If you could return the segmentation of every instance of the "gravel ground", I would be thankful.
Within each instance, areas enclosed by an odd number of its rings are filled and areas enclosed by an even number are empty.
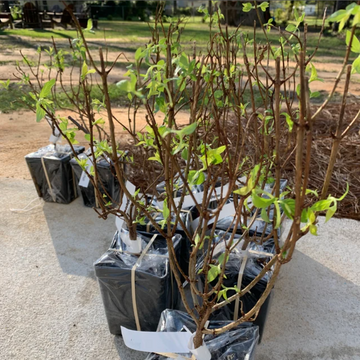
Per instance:
[[[9,211],[13,208],[23,208],[37,196],[32,181],[0,178],[0,262],[1,266],[0,287],[0,359],[47,359],[67,360],[100,359],[144,360],[145,354],[131,351],[125,347],[120,337],[114,337],[109,333],[92,264],[107,248],[115,229],[113,218],[107,221],[99,220],[93,210],[82,206],[82,200],[78,199],[70,205],[41,203],[36,200],[32,205],[40,205],[26,213]],[[300,241],[292,263],[284,266],[275,290],[275,294],[262,344],[258,348],[256,360],[351,360],[360,359],[360,282],[358,266],[360,255],[360,246],[357,240],[360,224],[352,220],[334,220],[325,225],[320,221],[319,237],[306,237]]]

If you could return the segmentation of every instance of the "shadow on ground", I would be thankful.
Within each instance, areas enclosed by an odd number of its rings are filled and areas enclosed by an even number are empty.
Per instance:
[[[93,264],[108,248],[115,232],[115,223],[114,219],[110,217],[106,221],[98,218],[97,214],[93,209],[83,206],[82,199],[78,197],[75,201],[68,205],[49,203],[45,203],[43,209],[51,238],[58,260],[63,272],[73,275],[95,277],[93,268]]]
[[[360,297],[360,287],[300,251],[296,251],[293,260],[282,268],[280,278],[276,285],[275,292],[262,343],[258,348],[256,360],[272,360],[276,359],[287,360],[327,360],[332,359],[341,360],[360,359],[360,345],[359,341],[360,327],[360,311],[358,306]]]

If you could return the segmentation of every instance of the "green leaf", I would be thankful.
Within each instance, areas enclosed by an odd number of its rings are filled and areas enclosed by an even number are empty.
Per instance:
[[[215,280],[219,274],[221,270],[216,266],[211,264],[210,263],[210,268],[207,275],[208,281],[209,282],[211,282]]]
[[[186,148],[184,148],[181,153],[182,160],[183,158],[186,162],[188,158],[188,149]]]
[[[360,23],[360,6],[358,6],[358,9],[355,15],[354,14],[353,22],[352,26],[354,26]]]
[[[167,220],[168,216],[169,218],[170,213],[169,209],[167,205],[167,199],[165,199],[163,203],[163,216],[164,220]]]
[[[188,69],[189,65],[189,61],[187,56],[185,52],[183,52],[180,57],[179,62],[179,63],[183,69]]]
[[[318,78],[317,71],[314,65],[311,62],[311,75],[309,80],[309,84],[310,83],[314,81],[323,81],[323,80]]]
[[[45,116],[46,112],[45,111],[40,105],[41,104],[37,104],[36,107],[36,121],[38,122],[42,120]]]
[[[93,22],[91,18],[89,18],[87,22],[87,26],[86,30],[92,30],[93,26]]]
[[[333,21],[337,22],[341,21],[346,14],[346,10],[342,9],[332,14],[328,19],[329,21]]]
[[[257,208],[265,208],[269,206],[274,203],[275,199],[275,198],[268,199],[261,197],[257,195],[255,190],[253,190],[251,195],[253,203]]]
[[[295,200],[293,199],[284,199],[279,201],[280,205],[283,210],[285,214],[289,219],[293,219],[294,213],[295,215]]]
[[[180,130],[179,135],[183,137],[183,136],[187,135],[191,135],[196,129],[197,125],[197,122],[195,122],[187,126]]]
[[[267,210],[268,209],[264,208],[261,211],[261,217],[266,223],[270,223],[270,220],[267,214]]]
[[[267,2],[262,2],[260,5],[261,10],[262,10],[264,13],[269,6],[269,3]]]
[[[297,27],[293,24],[289,24],[286,28],[285,30],[292,33],[297,30]]]
[[[360,54],[354,61],[352,65],[352,73],[356,73],[360,74]]]
[[[53,79],[45,83],[39,95],[40,98],[46,98],[50,93],[53,86],[55,85],[56,79]]]
[[[311,206],[311,210],[316,212],[321,211],[323,211],[329,209],[329,208],[333,202],[333,200],[331,199],[324,199],[326,200],[321,200],[317,202]]]
[[[311,194],[317,197],[319,197],[318,192],[316,190],[306,189],[305,193],[306,195]]]
[[[85,61],[84,60],[82,67],[81,75],[81,79],[84,80],[88,72],[88,67]]]
[[[319,91],[314,91],[316,92],[310,92],[310,99],[319,97],[321,94]]]
[[[91,135],[89,134],[85,134],[85,136],[84,136],[87,141],[90,142],[91,140]]]
[[[276,215],[276,218],[275,229],[278,229],[280,227],[281,223],[281,216],[280,207],[278,201],[277,201],[274,203],[276,212],[275,211]]]
[[[138,61],[141,57],[143,52],[143,48],[141,47],[140,47],[136,50],[135,55],[135,60]]]
[[[356,36],[354,34],[351,46],[351,51],[355,52],[356,53],[360,53],[360,42]],[[350,42],[351,35],[351,31],[347,30],[346,37],[346,45],[349,46]]]
[[[105,124],[105,120],[104,120],[101,118],[99,119],[92,123],[94,124],[91,125],[101,125]]]
[[[193,184],[200,185],[205,181],[205,177],[204,173],[199,170],[200,171],[192,170],[190,172],[189,170],[188,179],[189,183]]]
[[[335,213],[337,209],[337,204],[338,203],[334,202],[334,205],[330,207],[329,208],[326,213],[325,222],[329,221],[333,216]]]
[[[336,200],[341,201],[345,198],[349,191],[349,184],[347,183],[346,191],[345,192],[341,197]]]
[[[289,128],[289,131],[292,132],[294,122],[292,121],[291,116],[287,113],[283,112],[285,113],[281,113],[281,115],[285,116],[286,122]]]
[[[317,231],[317,226],[313,224],[310,224],[309,227],[310,233],[313,235],[318,236]]]
[[[223,91],[221,90],[216,90],[214,93],[214,97],[217,99],[221,98],[223,95]]]
[[[251,3],[247,3],[243,4],[243,12],[250,12],[252,10],[253,6],[252,7]]]

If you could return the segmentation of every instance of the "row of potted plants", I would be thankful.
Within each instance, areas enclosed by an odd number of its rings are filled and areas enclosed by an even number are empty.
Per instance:
[[[66,72],[64,51],[54,46],[51,63],[57,72],[57,78],[44,83],[42,75],[37,77],[41,90],[25,76],[23,81],[33,87],[34,108],[39,120],[47,114],[52,124],[69,143],[74,159],[67,158],[67,168],[77,173],[85,205],[92,205],[102,219],[115,214],[118,229],[109,249],[95,264],[110,330],[113,334],[121,334],[120,326],[130,329],[155,331],[160,318],[158,330],[162,332],[181,331],[185,327],[192,333],[186,357],[194,356],[198,359],[243,359],[253,357],[255,345],[262,333],[270,296],[281,267],[291,260],[297,241],[308,233],[317,235],[317,215],[325,212],[327,221],[333,216],[340,199],[327,194],[339,141],[345,138],[349,130],[341,128],[352,71],[357,71],[357,64],[347,68],[342,106],[337,133],[322,190],[307,188],[314,140],[312,125],[337,88],[353,46],[357,21],[347,39],[348,46],[343,67],[328,98],[315,112],[309,99],[317,95],[310,90],[311,82],[319,81],[313,61],[316,51],[310,54],[297,29],[305,17],[295,13],[296,24],[284,30],[279,29],[279,43],[276,47],[265,36],[273,27],[270,21],[262,26],[264,37],[263,43],[258,43],[239,28],[231,29],[221,24],[223,18],[219,9],[210,15],[206,9],[200,9],[210,21],[209,42],[206,49],[193,46],[189,57],[188,45],[180,40],[184,28],[182,20],[164,26],[160,13],[149,27],[150,41],[135,52],[134,61],[128,68],[127,78],[117,84],[129,99],[128,119],[124,120],[115,116],[109,94],[109,75],[121,55],[110,66],[105,62],[103,50],[99,50],[97,62],[79,25],[79,37],[70,44],[72,73],[78,69],[77,84],[67,87],[64,77]],[[61,105],[55,96],[60,87],[67,95],[77,112],[77,119],[58,117],[55,112]],[[45,156],[40,156],[40,167],[36,174],[44,170],[42,194],[50,193],[49,201],[55,201],[56,190],[62,188],[51,184]],[[120,146],[116,139],[119,126],[126,131],[132,146]],[[80,133],[90,146],[88,152],[78,151],[75,144]],[[293,179],[282,179],[282,169],[290,162],[295,168]],[[103,102],[91,100],[91,90],[96,85],[104,94]],[[146,127],[137,133],[136,120],[141,111],[145,112]],[[281,223],[284,218],[291,222],[289,231],[280,242]],[[189,121],[184,127],[178,120],[178,114],[186,108]],[[263,11],[268,4],[264,2],[260,8],[256,2],[245,6],[254,11]],[[355,4],[347,9],[350,15],[360,11],[360,6]],[[151,354],[148,359],[161,358],[162,354]],[[342,21],[341,14],[335,14],[336,21]],[[27,74],[19,66],[19,74]],[[155,120],[160,113],[162,122]],[[290,58],[296,66],[290,66]]]

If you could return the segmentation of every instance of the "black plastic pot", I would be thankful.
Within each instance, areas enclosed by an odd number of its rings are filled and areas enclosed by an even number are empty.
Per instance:
[[[165,238],[158,235],[147,253],[136,267],[135,276],[135,288],[137,309],[142,331],[155,331],[162,311],[168,308],[177,308],[179,299],[178,288],[170,269]],[[96,275],[99,283],[106,315],[110,332],[115,335],[121,335],[120,325],[135,331],[136,327],[132,295],[131,272],[139,257],[126,251],[126,246],[121,240],[118,232],[116,232],[109,250],[94,264]],[[181,236],[176,234],[173,239],[176,254],[179,256]],[[142,249],[144,249],[153,235],[143,236]]]
[[[183,229],[179,223],[174,233],[181,235],[182,238],[180,248],[180,265],[184,273],[188,276],[189,257],[191,246],[190,240],[188,238],[185,231]],[[145,218],[145,225],[137,224],[137,232],[144,234],[153,234],[158,233],[154,227],[149,220],[150,219]],[[188,210],[180,213],[180,217],[183,222],[189,231],[188,221],[191,216]],[[158,213],[160,214],[155,215],[155,221],[158,223],[164,219],[162,213]],[[167,233],[167,226],[165,225],[163,230]]]
[[[120,186],[118,181],[116,177],[112,172],[112,167],[106,159],[102,158],[97,158],[97,169],[99,177],[99,186],[101,193],[111,197],[111,199],[107,197],[106,200],[108,201],[112,199],[117,203],[119,202],[120,198]],[[88,207],[96,207],[95,192],[94,187],[90,181],[89,182],[87,187],[78,186],[80,192],[82,196],[84,205]],[[70,162],[76,176],[78,184],[83,171],[80,166],[74,157]],[[89,154],[87,150],[87,153],[80,154],[79,159],[87,159]]]
[[[250,244],[250,250],[267,253],[269,253],[268,257],[261,253],[257,254],[251,253],[247,260],[242,277],[241,288],[242,289],[249,285],[262,270],[265,264],[270,260],[273,248],[273,239],[261,245]],[[226,278],[223,279],[223,286],[231,288],[238,285],[239,272],[244,258],[243,253],[235,250],[230,255],[225,267],[225,272]],[[241,297],[242,309],[245,314],[252,309],[263,294],[272,275],[272,271],[270,269],[262,279],[260,279],[250,291]],[[213,312],[210,317],[210,320],[234,320],[235,302],[234,301]],[[261,339],[264,329],[270,305],[273,289],[261,308],[258,315],[254,323],[259,326],[259,334]],[[213,259],[216,259],[224,251],[215,249]],[[236,294],[234,290],[227,290],[227,298]],[[210,284],[214,287],[217,282],[217,278]],[[238,316],[241,317],[241,308],[239,305]],[[217,235],[224,237],[223,232],[218,232]],[[200,276],[203,283],[205,277]],[[202,258],[199,262],[201,268]],[[230,236],[229,234],[224,236]]]
[[[56,149],[53,145],[49,145],[25,156],[26,161],[35,186],[39,196],[43,198],[45,202],[53,202],[67,204],[74,200],[77,196],[76,181],[72,169],[70,165],[70,161],[73,155],[69,145],[61,146],[58,145]],[[73,146],[77,154],[81,153],[86,149],[82,146]]]
[[[211,360],[254,360],[256,347],[258,342],[258,327],[249,323],[244,323],[218,336],[210,335],[205,335],[204,341],[211,354]],[[196,328],[195,324],[191,317],[186,313],[175,310],[165,310],[161,315],[157,332],[179,332],[184,331],[185,325],[191,332],[195,332]],[[220,328],[230,323],[228,321],[210,321],[208,328],[212,329]],[[155,354],[149,354],[145,360],[165,360],[167,357]],[[190,353],[186,354],[181,354],[187,357],[191,357]]]

